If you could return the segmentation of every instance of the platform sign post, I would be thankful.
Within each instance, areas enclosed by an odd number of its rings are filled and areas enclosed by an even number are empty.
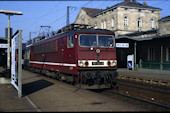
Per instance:
[[[22,62],[21,64],[22,56],[22,30],[18,30],[14,35],[12,39],[12,47],[11,45],[12,53],[12,60],[11,65],[12,63],[11,68],[11,83],[18,91],[18,97],[22,97]]]

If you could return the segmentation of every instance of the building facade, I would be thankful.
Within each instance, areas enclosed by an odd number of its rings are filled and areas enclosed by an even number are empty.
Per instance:
[[[153,7],[147,5],[147,1],[142,4],[139,3],[135,0],[129,1],[131,0],[125,0],[124,2],[117,4],[111,7],[106,7],[108,8],[101,10],[103,9],[84,8],[81,9],[74,23],[77,24],[86,24],[94,26],[94,28],[108,29],[109,30],[114,31],[117,37],[120,35],[131,33],[133,33],[137,31],[146,31],[156,29],[158,29],[158,20],[160,19],[161,9]]]

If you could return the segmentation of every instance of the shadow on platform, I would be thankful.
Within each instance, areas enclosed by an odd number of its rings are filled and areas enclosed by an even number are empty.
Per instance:
[[[30,83],[24,84],[22,86],[23,92],[23,96],[26,96],[30,94],[38,91],[45,88],[50,86],[54,84],[54,83],[41,79],[42,80],[35,81]]]
[[[1,69],[0,76],[0,77],[11,78],[11,71],[8,69],[2,71]]]

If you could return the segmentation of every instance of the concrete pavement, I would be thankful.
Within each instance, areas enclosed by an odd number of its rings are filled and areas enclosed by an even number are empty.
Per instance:
[[[46,111],[48,112],[52,111],[63,112],[70,112],[95,111],[115,111],[150,111],[138,105],[136,105],[129,103],[103,95],[87,90],[79,88],[69,84],[50,78],[43,76],[39,74],[30,72],[25,70],[23,70],[22,83],[23,81],[23,96],[22,98],[18,98],[16,89],[10,84],[1,84],[0,87],[0,92],[1,90],[0,97],[0,111],[6,111],[4,112],[13,111],[17,112],[26,111],[31,111],[42,112]]]
[[[24,111],[39,112],[50,111],[72,112],[93,111],[118,111],[122,112],[127,111],[150,111],[146,109],[136,105],[105,96],[88,90],[82,89],[66,83],[35,73],[30,72],[25,70],[23,70],[22,80],[23,96],[22,98],[18,98],[17,94],[17,90],[9,83],[7,82],[6,84],[1,82],[0,87],[0,112],[20,112]],[[145,78],[145,80],[149,78],[152,80],[154,79],[162,81],[169,81],[170,76],[169,71],[154,70],[146,69],[139,69],[134,71],[125,69],[118,69],[119,73],[119,78],[123,76],[128,78],[132,77],[131,81],[135,78]],[[4,71],[2,67],[0,71]],[[3,73],[0,73],[1,77]]]
[[[25,96],[26,96],[42,111],[59,111],[64,112],[62,111],[71,112],[69,111],[75,112],[80,111],[78,112],[87,111],[147,111],[147,110],[138,106],[125,102],[115,99],[87,90],[76,87],[72,85],[49,78],[47,80],[47,77],[27,71],[23,71],[24,75],[23,80],[23,85]]]

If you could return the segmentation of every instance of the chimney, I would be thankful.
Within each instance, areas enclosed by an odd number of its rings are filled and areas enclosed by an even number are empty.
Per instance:
[[[136,3],[136,0],[132,0],[133,3]]]
[[[147,2],[143,2],[143,5],[146,6],[147,6]]]

